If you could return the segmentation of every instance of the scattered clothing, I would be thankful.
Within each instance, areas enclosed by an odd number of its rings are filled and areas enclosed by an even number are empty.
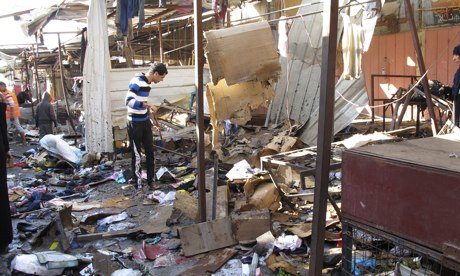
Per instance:
[[[145,23],[145,19],[144,8],[145,0],[117,0],[117,4],[116,15],[115,23],[118,29],[122,34],[123,36],[127,36],[129,31],[129,20],[135,16],[139,16],[139,23],[138,28],[142,28]]]

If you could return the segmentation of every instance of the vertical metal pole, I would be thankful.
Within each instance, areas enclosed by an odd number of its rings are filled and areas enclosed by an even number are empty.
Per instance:
[[[194,40],[195,62],[195,86],[197,93],[197,124],[198,146],[197,155],[198,177],[199,203],[198,201],[199,209],[200,219],[201,223],[206,221],[206,202],[205,179],[205,169],[204,146],[204,116],[203,103],[204,99],[203,90],[203,67],[204,61],[203,44],[202,21],[202,4],[201,0],[194,0]]]
[[[32,92],[32,88],[30,84],[29,67],[29,63],[27,59],[25,52],[24,55],[24,61],[26,73],[26,80],[27,84],[26,86],[26,90],[29,90],[30,96],[31,105],[32,117],[35,118],[34,104],[33,101]]]
[[[218,162],[219,162],[217,153],[215,152],[214,151],[212,155],[214,159],[214,174],[212,192],[212,212],[211,216],[212,220],[215,220],[216,218],[217,198],[217,193],[218,177],[218,173],[219,167]]]
[[[158,21],[159,37],[160,56],[160,62],[163,63],[164,61],[163,47],[162,30],[162,22],[161,17]]]
[[[353,275],[352,266],[353,259],[352,258],[352,249],[353,243],[352,239],[353,235],[353,230],[351,226],[348,222],[342,222],[342,254],[343,258],[342,265],[342,269],[345,273],[343,274],[349,275]]]
[[[41,95],[39,91],[39,87],[38,72],[37,65],[38,53],[35,52],[35,47],[32,45],[33,48],[34,60],[35,81],[36,91],[36,97],[39,102],[41,101]],[[38,52],[38,48],[37,46],[37,50]],[[34,73],[31,74],[34,75]]]
[[[406,15],[410,29],[415,50],[416,50],[417,58],[421,76],[422,75],[425,74],[426,70],[424,60],[420,46],[419,38],[418,37],[414,17],[412,7],[410,0],[404,0],[405,6]],[[426,97],[426,101],[430,117],[433,135],[436,135],[439,130],[438,125],[434,111],[431,95],[429,88],[428,80],[428,76],[426,76],[422,79],[422,83],[424,91]]]
[[[56,102],[56,117],[58,117],[58,113],[59,107],[58,102],[59,104],[59,97],[57,88],[56,84],[56,80],[55,71],[53,70],[53,66],[51,66],[50,69],[52,73],[52,77],[51,81],[54,92],[54,98]]]
[[[311,245],[312,251],[312,255],[310,263],[309,275],[322,275],[324,251],[325,222],[327,207],[327,202],[331,149],[334,115],[335,79],[337,40],[338,1],[334,0],[324,0],[323,23],[322,48],[321,82],[320,93],[318,136],[317,144],[318,152],[316,167],[312,232],[312,241]]]
[[[152,39],[153,38],[149,37],[149,56],[150,62],[154,61],[152,59]]]
[[[375,83],[374,78],[375,78],[372,74],[371,77],[371,106],[372,104],[371,111],[371,122],[374,123],[375,119],[375,110],[374,105],[375,92],[374,87]]]
[[[74,134],[76,134],[76,131],[72,116],[70,110],[67,97],[67,94],[65,90],[64,78],[62,61],[62,57],[61,46],[60,35],[58,32],[58,49],[59,53],[58,53],[60,72],[61,83],[62,91],[65,102],[67,114],[73,131],[74,131]],[[75,145],[76,143],[76,136],[75,138]]]

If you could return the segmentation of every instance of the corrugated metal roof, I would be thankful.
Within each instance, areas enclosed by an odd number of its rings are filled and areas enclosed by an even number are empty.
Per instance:
[[[280,57],[282,66],[281,76],[276,86],[276,95],[271,107],[270,119],[271,123],[278,123],[288,118],[304,126],[299,138],[308,145],[315,145],[317,134],[317,122],[319,107],[319,94],[321,71],[322,33],[322,4],[304,6],[298,10],[298,15],[317,12],[318,13],[298,18],[294,20],[288,36],[289,54],[288,58]],[[368,101],[364,78],[346,81],[340,79],[335,88],[342,93],[345,98],[362,106],[366,105]],[[362,109],[357,109],[355,105],[350,104],[336,92],[334,134],[346,126],[359,115]],[[317,0],[303,0],[302,5],[318,2]],[[342,31],[343,27],[339,16],[339,35]]]

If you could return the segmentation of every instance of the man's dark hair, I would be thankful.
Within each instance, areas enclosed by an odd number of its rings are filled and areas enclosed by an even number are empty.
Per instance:
[[[165,64],[157,62],[154,62],[150,67],[147,73],[148,73],[148,75],[154,74],[156,71],[159,75],[163,75],[168,74],[168,71]]]
[[[453,55],[457,55],[460,56],[460,45],[456,45],[458,46],[454,47],[453,51]]]
[[[6,84],[4,82],[0,81],[0,86],[5,86],[6,88]]]

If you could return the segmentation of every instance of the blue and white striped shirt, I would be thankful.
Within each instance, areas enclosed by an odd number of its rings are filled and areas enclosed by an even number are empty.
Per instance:
[[[134,77],[130,82],[128,91],[125,99],[125,103],[127,107],[128,121],[136,122],[140,122],[148,120],[150,116],[150,112],[147,108],[143,106],[143,102],[148,101],[148,97],[151,89],[150,84],[144,74],[139,74]]]

